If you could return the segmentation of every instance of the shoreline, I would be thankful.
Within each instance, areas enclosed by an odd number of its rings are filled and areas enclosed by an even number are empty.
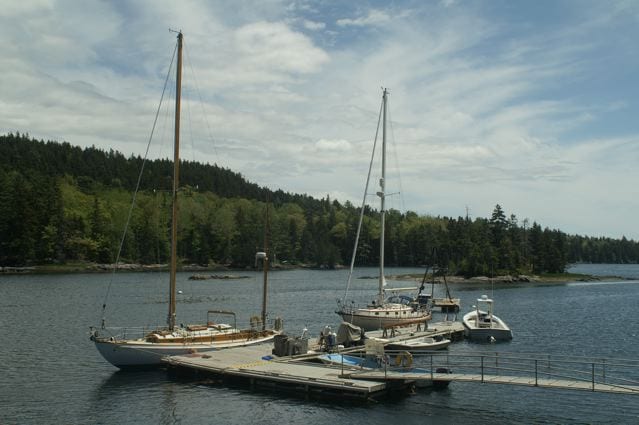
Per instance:
[[[144,273],[151,272],[169,272],[169,264],[145,264],[129,263],[116,265],[112,264],[86,263],[68,263],[70,264],[44,265],[17,267],[12,266],[0,267],[0,275],[51,274],[102,273],[110,273],[115,271],[124,272]],[[178,266],[177,272],[243,272],[255,269],[251,267],[239,268],[222,265],[203,266],[194,264]],[[308,269],[312,268],[302,265],[297,266],[281,265],[271,265],[269,270],[283,270]],[[316,268],[318,271],[322,268]]]
[[[558,285],[576,282],[603,282],[633,280],[619,276],[598,276],[585,274],[567,273],[562,274],[555,274],[546,276],[542,275],[520,275],[514,276],[508,275],[496,276],[492,278],[485,276],[477,276],[469,278],[458,276],[445,276],[446,283],[450,285],[462,285],[466,284],[471,285],[488,284],[502,286],[515,286]],[[389,277],[398,280],[412,280],[421,283],[423,276],[419,276],[409,274],[405,275],[397,275]],[[435,280],[435,284],[439,285],[444,283],[444,279],[438,276]],[[425,283],[428,284],[432,283],[432,280]]]
[[[504,275],[491,278],[486,276],[476,276],[468,278],[457,276],[445,276],[446,283],[453,285],[470,285],[487,284],[503,286],[508,285],[524,286],[529,285],[544,285],[563,284],[573,282],[598,282],[632,280],[633,279],[616,276],[598,276],[585,274],[565,273],[564,274],[542,275]],[[116,271],[140,273],[157,272],[169,272],[169,264],[119,264],[116,268],[116,264],[80,263],[71,263],[60,265],[46,265],[19,267],[0,267],[0,275],[73,274],[88,273],[107,273]],[[178,272],[194,272],[194,279],[206,272],[222,272],[226,274],[218,276],[214,274],[205,276],[209,279],[225,278],[224,279],[238,278],[231,273],[254,270],[250,267],[238,268],[222,265],[204,266],[193,264],[178,267]],[[301,269],[328,270],[322,267],[312,267],[305,265],[283,265],[279,264],[270,266],[271,270],[297,270]],[[390,279],[402,281],[414,281],[420,283],[423,279],[423,274],[402,274],[386,276]],[[435,284],[443,284],[445,280],[441,277],[435,277]],[[427,279],[427,284],[431,284],[433,280]]]

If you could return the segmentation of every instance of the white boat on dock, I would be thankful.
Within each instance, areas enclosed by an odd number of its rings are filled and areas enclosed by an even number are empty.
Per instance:
[[[503,320],[493,314],[494,301],[483,294],[482,297],[478,299],[473,311],[466,313],[463,317],[464,332],[466,337],[471,340],[479,342],[487,342],[506,341],[512,339],[512,331]],[[485,310],[481,309],[484,306]]]
[[[445,338],[422,337],[391,343],[385,347],[389,350],[401,350],[411,352],[411,353],[426,352],[445,349],[451,344],[451,340]]]

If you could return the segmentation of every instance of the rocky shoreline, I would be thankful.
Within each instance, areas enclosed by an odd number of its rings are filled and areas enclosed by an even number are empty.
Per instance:
[[[491,277],[485,276],[477,276],[468,278],[457,276],[446,276],[446,283],[451,284],[495,284],[499,285],[522,284],[559,284],[571,282],[590,282],[620,280],[626,280],[625,278],[617,276],[597,276],[581,274],[571,274],[568,273],[549,276],[525,275],[504,275]],[[397,275],[388,277],[397,280],[413,280],[418,282],[422,282],[423,276],[412,275]],[[435,278],[435,284],[443,284],[445,279],[439,276]],[[428,284],[432,282],[432,280],[427,279]]]
[[[73,264],[17,267],[0,267],[0,275],[23,274],[85,273],[100,273],[113,272],[114,270],[132,272],[163,272],[169,270],[169,264],[116,264],[77,263]],[[524,284],[558,284],[577,281],[582,282],[625,280],[624,278],[616,276],[597,276],[565,273],[548,276],[526,275],[504,275],[492,277],[478,276],[468,278],[457,276],[446,276],[446,282],[450,284],[496,284],[501,285]],[[179,266],[179,271],[186,272],[196,272],[191,278],[195,280],[222,279],[236,279],[246,277],[230,274],[207,274],[203,272],[229,272],[236,271],[240,272],[244,269],[235,269],[225,265],[205,266],[191,264]],[[406,274],[402,275],[387,276],[390,279],[422,282],[423,274]],[[286,270],[312,268],[307,266],[276,265],[270,268],[276,270]],[[439,276],[434,279],[436,284],[443,283],[443,277]],[[377,276],[367,276],[362,279],[377,279]],[[431,283],[431,279],[427,278],[428,283]]]
[[[102,273],[113,272],[114,270],[130,272],[164,272],[169,271],[169,264],[144,264],[130,263],[112,264],[90,263],[74,263],[70,264],[47,265],[16,267],[12,266],[0,267],[0,275],[5,274],[44,274],[67,273]],[[209,272],[226,272],[251,270],[251,268],[235,268],[224,265],[203,266],[195,264],[178,265],[178,271],[183,272],[196,272],[200,273]],[[271,265],[270,270],[283,270],[299,268],[309,268],[301,266],[297,267],[277,265]]]

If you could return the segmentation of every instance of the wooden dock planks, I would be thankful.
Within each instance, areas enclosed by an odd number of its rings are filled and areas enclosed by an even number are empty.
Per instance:
[[[270,353],[271,345],[248,346],[200,354],[196,353],[191,355],[170,357],[165,360],[170,367],[177,368],[185,368],[214,374],[260,380],[305,387],[309,390],[316,389],[358,394],[364,397],[371,396],[376,393],[385,390],[387,386],[384,382],[367,381],[340,377],[342,369],[319,364],[294,361],[287,357],[286,361],[278,360],[266,360],[262,358]]]

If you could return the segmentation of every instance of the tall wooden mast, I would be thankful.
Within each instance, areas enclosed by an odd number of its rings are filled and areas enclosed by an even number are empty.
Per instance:
[[[268,253],[269,233],[270,230],[269,225],[269,205],[267,202],[266,207],[266,213],[264,235],[264,250],[265,256],[263,260],[263,286],[262,309],[261,313],[262,331],[266,330],[267,311],[268,285],[269,251]]]
[[[177,259],[177,243],[178,199],[177,201],[179,182],[179,147],[180,125],[181,87],[183,34],[178,31],[177,40],[176,90],[175,114],[174,153],[174,169],[172,199],[172,216],[171,239],[170,281],[170,288],[169,309],[167,321],[168,327],[170,331],[174,330],[176,319],[176,281]]]

